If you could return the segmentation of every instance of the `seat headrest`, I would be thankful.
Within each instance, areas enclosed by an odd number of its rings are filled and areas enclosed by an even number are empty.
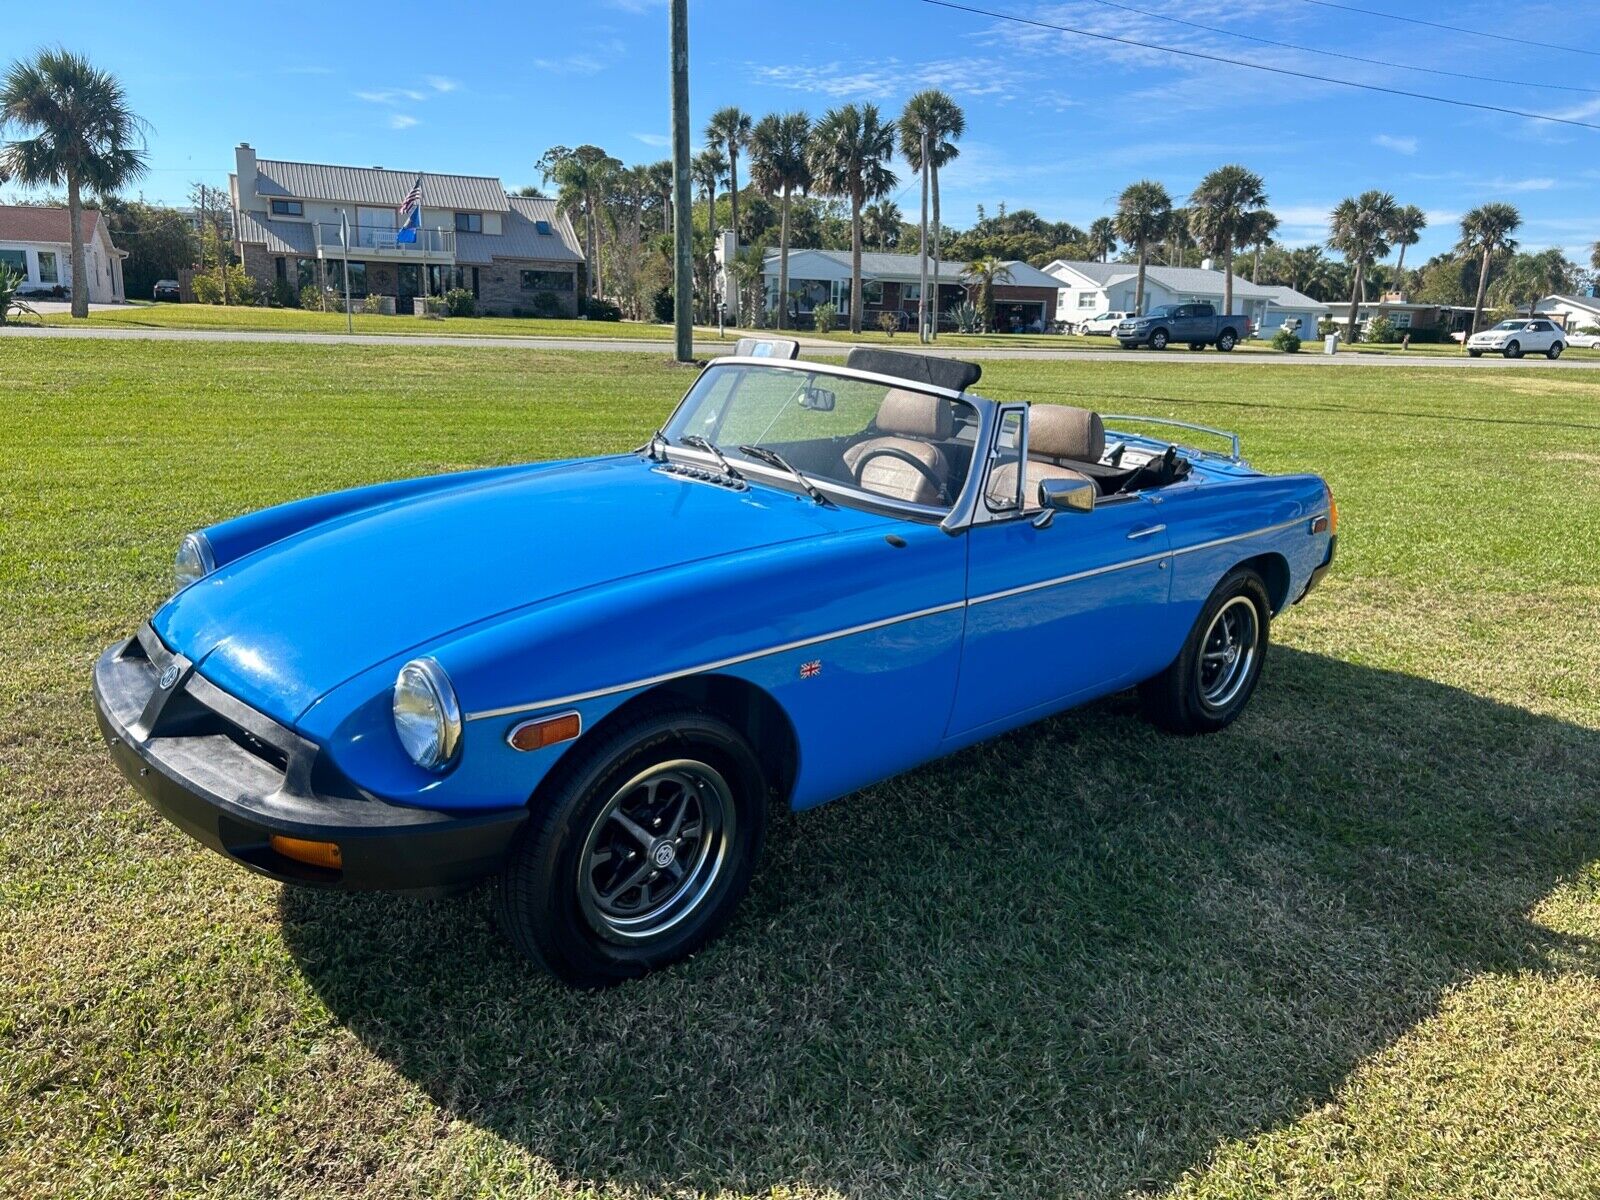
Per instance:
[[[941,440],[949,438],[953,430],[953,412],[951,403],[934,396],[902,389],[890,389],[886,393],[877,413],[875,423],[879,433]]]
[[[1092,463],[1098,462],[1105,451],[1105,431],[1100,416],[1089,410],[1068,406],[1036,403],[1030,406],[1028,433],[1028,449],[1030,455]]]

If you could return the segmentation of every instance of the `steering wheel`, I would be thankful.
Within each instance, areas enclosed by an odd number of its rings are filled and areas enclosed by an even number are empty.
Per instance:
[[[950,503],[944,483],[937,477],[929,466],[907,451],[894,447],[879,447],[869,451],[861,457],[856,468],[856,475],[858,484],[864,475],[868,463],[876,457],[889,457],[894,458],[914,468],[934,489],[939,502],[946,505]]]

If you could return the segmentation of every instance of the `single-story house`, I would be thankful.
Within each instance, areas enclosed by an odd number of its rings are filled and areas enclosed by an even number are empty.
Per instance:
[[[352,299],[374,295],[390,298],[398,312],[412,313],[415,298],[461,287],[474,293],[478,312],[501,315],[576,315],[587,272],[581,242],[553,199],[510,197],[498,178],[260,159],[248,143],[236,147],[236,171],[229,176],[238,252],[247,272],[266,287],[282,281],[298,291],[309,284],[342,292],[347,280]],[[398,237],[402,204],[421,181],[421,223],[413,241]]]
[[[1380,300],[1359,302],[1357,309],[1357,327],[1362,330],[1376,317],[1383,316],[1399,331],[1438,330],[1441,337],[1466,330],[1470,327],[1474,310],[1471,305],[1463,306],[1407,301],[1391,295]],[[1342,328],[1348,316],[1349,304],[1344,302],[1333,306],[1332,319]]]
[[[915,329],[919,305],[921,261],[919,255],[878,252],[862,252],[863,326],[875,328],[882,313],[896,314],[902,328]],[[850,316],[851,254],[849,250],[790,249],[788,267],[791,315],[798,322],[808,322],[816,306],[832,302],[842,321]],[[1047,330],[1055,313],[1058,282],[1024,261],[1007,262],[1008,275],[997,278],[994,284],[995,329],[1004,333]],[[938,296],[941,325],[953,324],[948,310],[966,301],[976,302],[977,281],[967,276],[965,263],[946,259],[941,263]],[[777,308],[780,271],[779,253],[771,250],[765,258],[763,275],[769,308]]]
[[[1056,319],[1072,325],[1106,311],[1133,312],[1137,288],[1137,264],[1055,260],[1046,265],[1042,271],[1056,280],[1060,293]],[[1315,334],[1317,321],[1330,313],[1329,306],[1284,285],[1253,284],[1235,273],[1233,277],[1234,309],[1252,319],[1259,334],[1268,336],[1288,318],[1299,318],[1302,337]],[[1209,302],[1221,310],[1225,296],[1226,274],[1209,268],[1181,268],[1147,264],[1144,311],[1163,304]]]
[[[0,206],[0,266],[22,275],[24,293],[43,294],[72,288],[70,212],[64,207]],[[113,244],[107,222],[102,221],[100,212],[86,208],[81,215],[89,300],[96,303],[124,303],[123,259],[128,255]]]
[[[1555,294],[1544,297],[1535,306],[1537,312],[1554,320],[1566,331],[1579,331],[1593,327],[1600,327],[1600,298],[1590,295]]]

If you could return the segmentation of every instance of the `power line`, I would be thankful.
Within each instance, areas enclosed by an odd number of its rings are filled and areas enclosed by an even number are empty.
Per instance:
[[[1190,58],[1236,66],[1280,75],[1465,108],[1600,131],[1600,124],[1548,114],[1464,100],[1327,76],[1194,50],[1180,48],[1032,19],[944,0],[920,0],[926,4],[1029,26],[1063,32],[1098,40]]]
[[[1272,47],[1319,55],[1381,67],[1419,72],[1479,82],[1600,95],[1600,89],[1552,83],[1494,77],[1371,58],[1325,49],[1285,42],[1224,28],[1204,24],[1182,18],[1138,8],[1112,0],[1093,0],[1103,6],[1154,19],[1162,20],[1203,31],[1245,40]]]
[[[1319,6],[1372,16],[1494,40],[1512,42],[1540,48],[1557,50],[1600,58],[1599,51],[1527,39],[1500,33],[1493,33],[1375,10],[1371,10],[1330,0],[1302,0]]]

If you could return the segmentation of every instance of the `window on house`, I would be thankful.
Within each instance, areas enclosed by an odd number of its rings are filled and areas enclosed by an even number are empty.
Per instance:
[[[551,223],[545,220],[539,220],[535,222],[536,232],[541,235],[551,235],[553,231]]]
[[[456,232],[482,233],[482,217],[481,213],[457,212],[454,215],[454,227]]]
[[[901,299],[903,304],[919,304],[922,292],[921,283],[916,283],[902,283],[901,288]]]
[[[868,280],[862,283],[862,293],[865,306],[879,306],[883,305],[884,287],[882,281]]]
[[[277,280],[287,282],[287,262],[286,258],[282,256],[277,256],[274,261],[275,275]]]
[[[1098,293],[1086,292],[1078,295],[1078,307],[1081,309],[1091,309],[1098,307]]]
[[[287,216],[300,217],[304,215],[303,202],[298,200],[274,199],[271,202],[271,213],[275,216]]]
[[[524,270],[520,272],[521,286],[522,290],[537,290],[569,292],[574,290],[574,273],[565,271],[533,270]]]
[[[25,252],[21,250],[0,250],[0,269],[17,273],[25,280],[27,276],[27,264]]]
[[[367,292],[367,263],[358,261],[348,263],[349,277],[349,289],[352,296],[365,296]]]
[[[297,286],[302,289],[308,286],[316,286],[316,263],[314,259],[306,258],[296,258],[296,272]]]
[[[37,256],[40,282],[53,284],[59,282],[57,254],[53,252],[40,251]]]

